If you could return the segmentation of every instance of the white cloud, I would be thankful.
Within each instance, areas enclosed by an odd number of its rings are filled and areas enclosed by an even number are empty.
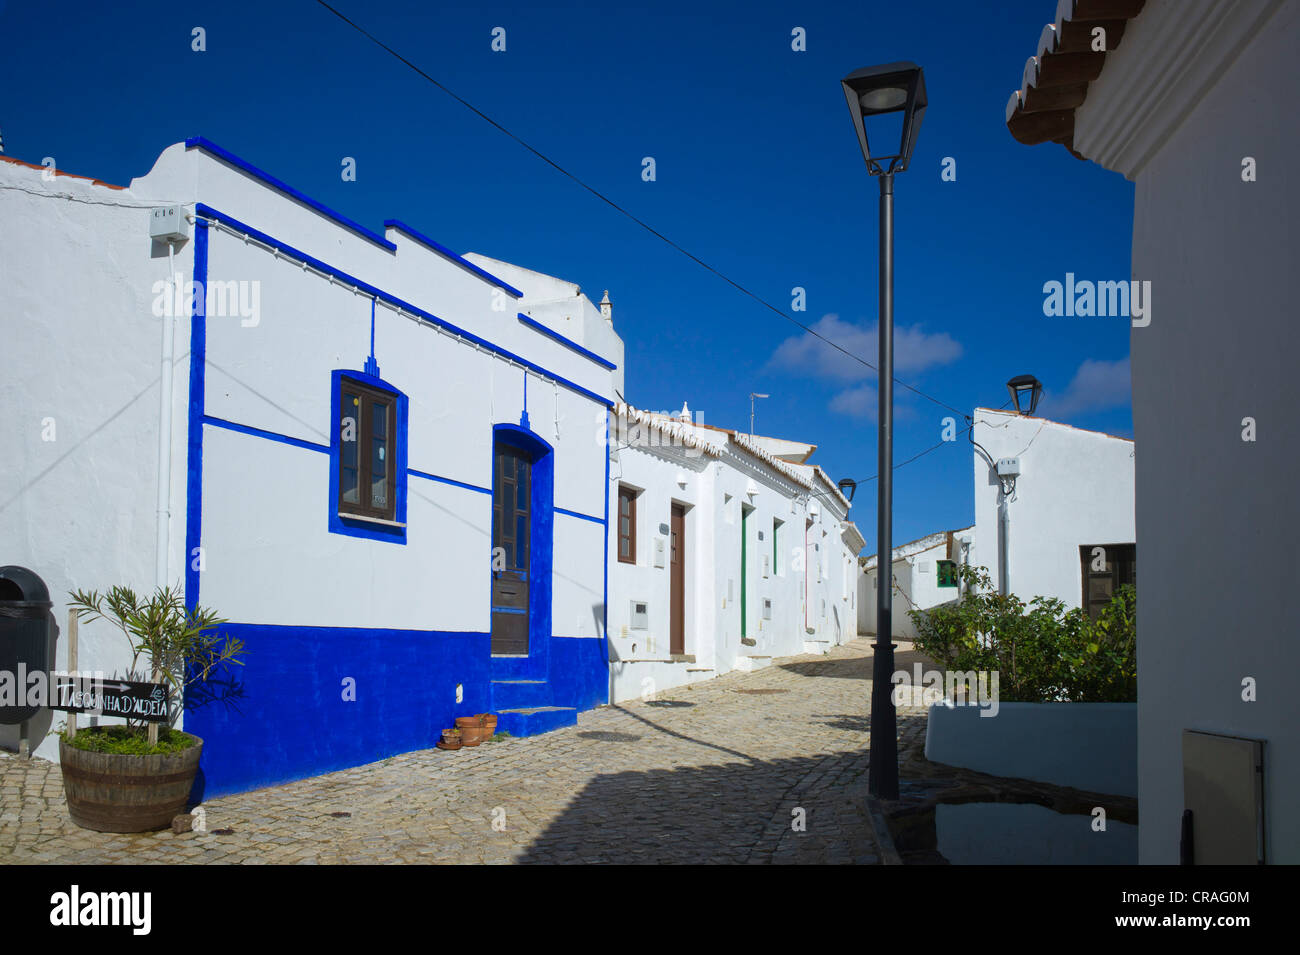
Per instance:
[[[768,365],[786,370],[813,374],[844,382],[853,382],[876,377],[876,372],[806,332],[783,341],[772,355]],[[930,334],[919,325],[895,327],[894,350],[895,372],[899,374],[915,372],[954,361],[962,355],[962,345],[945,332]],[[857,325],[842,321],[834,314],[827,314],[811,326],[815,332],[853,354],[861,357],[875,365],[878,353],[878,325]]]
[[[877,413],[876,371],[806,332],[781,342],[769,360],[770,368],[818,377],[851,386],[841,389],[828,404],[832,411],[857,418],[871,418]],[[963,354],[962,345],[945,332],[931,334],[924,331],[920,325],[896,326],[894,340],[895,373],[900,376],[953,362]],[[827,314],[811,326],[814,331],[849,352],[875,364],[878,356],[878,325],[857,325],[842,321],[834,314]]]
[[[1127,405],[1131,399],[1130,359],[1126,357],[1112,361],[1088,359],[1081,364],[1067,388],[1058,396],[1046,391],[1040,405],[1040,412],[1052,418],[1060,419],[1088,412],[1107,410]]]
[[[832,399],[828,407],[833,411],[857,418],[875,418],[877,411],[877,391],[874,385],[867,383],[838,392]]]

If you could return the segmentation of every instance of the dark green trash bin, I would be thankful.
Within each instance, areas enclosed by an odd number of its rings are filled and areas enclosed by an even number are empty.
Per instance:
[[[31,673],[41,672],[47,674],[42,689],[48,689],[49,658],[53,621],[48,590],[45,584],[34,572],[19,566],[0,566],[0,680],[9,685],[0,687],[0,724],[18,724],[31,718],[42,708],[26,697],[33,686],[28,679]],[[14,695],[7,699],[10,689]]]

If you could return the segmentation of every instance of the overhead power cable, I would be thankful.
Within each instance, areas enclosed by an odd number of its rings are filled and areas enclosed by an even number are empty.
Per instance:
[[[600,191],[587,183],[488,115],[341,12],[325,0],[316,0],[321,6],[473,113],[530,152],[564,176],[648,232],[754,301],[850,358],[875,371],[877,367],[865,359],[851,352],[767,301],[740,283],[732,279],[665,235]],[[954,413],[965,416],[962,411],[894,376],[894,382],[921,397]]]

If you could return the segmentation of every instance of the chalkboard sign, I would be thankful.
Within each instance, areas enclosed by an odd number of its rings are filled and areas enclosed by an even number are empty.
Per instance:
[[[78,677],[55,675],[55,698],[50,708],[75,713],[91,713],[104,716],[115,716],[137,721],[154,722],[168,722],[170,706],[169,688],[164,684],[115,680],[97,681],[90,677]]]

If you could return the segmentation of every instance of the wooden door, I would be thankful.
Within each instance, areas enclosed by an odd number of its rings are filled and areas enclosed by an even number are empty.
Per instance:
[[[670,654],[685,654],[685,604],[684,595],[685,579],[686,541],[684,528],[685,510],[684,506],[674,503],[671,508],[670,529]]]
[[[507,445],[497,444],[494,453],[491,618],[491,653],[498,655],[526,655],[529,651],[528,623],[531,526],[531,463],[525,452]]]

